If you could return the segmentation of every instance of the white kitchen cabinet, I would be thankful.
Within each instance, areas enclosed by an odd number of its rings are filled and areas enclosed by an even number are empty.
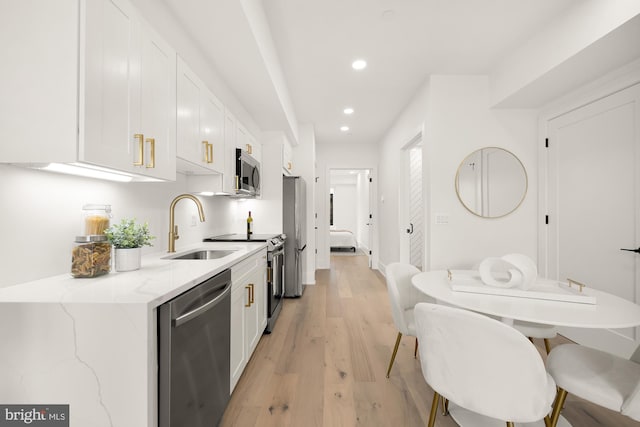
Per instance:
[[[224,106],[213,94],[191,69],[186,65],[182,59],[178,58],[177,67],[177,144],[178,170],[184,173],[195,174],[224,173],[225,159],[224,122],[225,118]]]
[[[262,148],[259,142],[247,129],[243,124],[236,120],[236,147],[242,149],[246,151],[254,158],[259,162],[261,162],[261,152]]]
[[[1,46],[5,56],[6,73],[0,81],[3,95],[0,100],[0,111],[8,120],[8,126],[0,126],[0,138],[13,143],[0,145],[0,162],[27,164],[65,163],[97,166],[132,174],[143,180],[147,178],[175,180],[175,52],[138,14],[137,10],[126,0],[64,0],[53,2],[42,0],[26,2],[5,2],[0,5],[0,15],[10,17],[0,30]],[[47,23],[34,31],[23,28],[34,28],[32,22]]]
[[[266,312],[266,248],[257,254],[243,261],[232,267],[231,323],[230,377],[230,391],[232,392],[258,343],[266,326],[267,319]]]

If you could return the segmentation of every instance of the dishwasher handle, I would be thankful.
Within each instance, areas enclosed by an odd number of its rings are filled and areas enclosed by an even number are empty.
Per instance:
[[[190,311],[172,320],[172,326],[177,327],[193,319],[214,307],[228,294],[231,292],[231,281],[227,282],[221,287],[215,290],[221,292],[215,292],[215,297],[205,303]]]

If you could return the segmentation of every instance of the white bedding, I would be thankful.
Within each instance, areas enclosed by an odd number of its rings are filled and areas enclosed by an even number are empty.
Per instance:
[[[355,250],[357,247],[357,243],[355,237],[351,231],[347,230],[330,230],[330,248],[352,248]]]

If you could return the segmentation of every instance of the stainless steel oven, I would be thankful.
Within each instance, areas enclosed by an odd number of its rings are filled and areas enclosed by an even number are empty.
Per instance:
[[[264,333],[271,333],[276,320],[282,308],[282,299],[284,295],[284,239],[278,239],[275,243],[271,242],[267,254],[268,271],[267,278],[267,291],[268,293],[267,306],[268,322]]]
[[[158,358],[159,370],[158,423],[159,427],[210,427],[218,425],[230,398],[229,384],[230,376],[230,317],[231,271],[227,269],[162,305],[158,309]]]
[[[203,241],[208,242],[245,242],[250,241],[267,243],[267,279],[267,311],[268,319],[267,326],[264,332],[271,333],[277,318],[282,308],[285,285],[285,251],[284,247],[286,238],[285,234],[253,234],[249,240],[246,234],[226,234],[204,238]]]

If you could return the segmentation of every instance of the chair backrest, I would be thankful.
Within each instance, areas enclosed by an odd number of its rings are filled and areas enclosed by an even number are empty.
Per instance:
[[[438,393],[458,405],[474,412],[504,421],[521,422],[532,422],[540,420],[550,412],[552,402],[555,396],[555,383],[547,373],[540,355],[528,339],[511,326],[477,313],[448,306],[422,303],[415,307],[418,340],[430,344],[419,347],[422,370],[426,381]]]
[[[406,335],[412,333],[408,330],[408,326],[404,314],[405,310],[414,307],[416,303],[425,300],[420,298],[419,291],[413,287],[410,279],[421,271],[411,264],[399,263],[391,263],[385,268],[387,286],[392,312],[393,319],[397,329],[402,333]]]

